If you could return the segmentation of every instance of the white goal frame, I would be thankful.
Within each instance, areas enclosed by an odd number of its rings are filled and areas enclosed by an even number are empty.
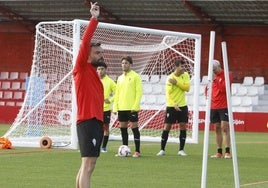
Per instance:
[[[152,50],[170,49],[194,65],[194,70],[192,80],[192,86],[194,91],[199,91],[200,75],[201,38],[201,34],[196,34],[179,32],[162,30],[120,25],[105,23],[99,23],[93,39],[98,32],[98,29],[113,29],[134,32],[144,33],[144,35],[163,35],[167,36],[157,47],[148,45],[140,46],[138,50],[143,51]],[[72,97],[71,104],[71,111],[67,110],[63,112],[70,116],[70,118],[61,124],[70,124],[70,131],[69,135],[59,136],[41,135],[33,136],[13,135],[14,131],[25,124],[25,120],[35,111],[39,108],[51,93],[55,90],[68,78],[72,77],[72,69],[70,69],[49,92],[46,93],[40,101],[36,102],[34,107],[26,112],[24,108],[27,102],[27,93],[23,104],[14,122],[11,127],[4,136],[9,138],[14,146],[25,147],[39,147],[39,141],[44,136],[50,136],[55,147],[61,147],[73,149],[77,149],[78,147],[76,131],[76,113],[77,109],[76,104],[76,99],[73,80],[72,82],[71,97]],[[61,47],[68,54],[72,55],[72,63],[74,67],[79,49],[82,34],[81,33],[81,25],[87,25],[89,21],[81,20],[74,20],[72,21],[41,22],[36,27],[36,33],[52,43]],[[48,36],[46,36],[40,29],[42,26],[47,24],[68,24],[72,25],[72,31],[73,29],[72,37],[60,36],[65,40],[71,43],[73,47],[69,48],[59,45],[58,41],[54,41]],[[194,42],[194,60],[186,56],[172,47],[172,42],[167,43],[167,41],[176,37],[187,38],[191,38]],[[191,137],[187,137],[186,142],[189,143],[198,143],[199,104],[198,92],[194,92],[194,98],[193,105],[187,107],[194,112],[191,121],[192,124]],[[107,45],[101,40],[103,50],[110,49],[117,49],[121,51],[125,51],[125,46],[115,45]],[[159,137],[155,137],[143,136],[141,131],[141,141],[160,141],[161,136],[159,133]],[[116,133],[115,135],[112,130],[110,134],[110,139],[121,140],[121,136]],[[34,61],[36,61],[36,54],[34,54],[33,62],[33,64],[30,75],[35,75],[37,70],[34,65]],[[170,137],[168,142],[179,142],[179,139]],[[157,116],[159,112],[165,110],[165,104],[154,114]],[[31,76],[28,83],[30,86],[32,82]],[[111,124],[115,123],[115,117],[113,117]],[[58,35],[51,30],[51,35]],[[146,125],[142,125],[138,128],[142,129]],[[37,39],[34,44],[37,45]],[[136,71],[140,73],[139,70]]]

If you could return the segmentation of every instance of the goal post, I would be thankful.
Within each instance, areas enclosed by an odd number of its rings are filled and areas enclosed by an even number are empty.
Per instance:
[[[39,141],[44,135],[52,138],[52,147],[77,148],[76,125],[76,100],[72,75],[72,71],[78,52],[80,43],[88,21],[80,20],[74,20],[72,21],[40,22],[36,27],[36,36],[32,67],[30,75],[28,79],[26,93],[24,102],[14,122],[11,127],[4,136],[9,138],[14,146],[35,147],[39,147]],[[200,78],[201,35],[196,34],[128,26],[104,23],[99,23],[96,31],[93,37],[92,41],[101,42],[104,53],[104,59],[108,66],[107,72],[109,76],[115,80],[122,72],[120,60],[125,55],[130,55],[133,59],[133,69],[141,75],[143,82],[143,94],[139,116],[139,127],[141,134],[141,141],[160,141],[161,133],[164,125],[165,97],[164,87],[167,76],[174,70],[173,64],[174,60],[179,58],[185,60],[187,67],[187,71],[191,77],[191,86],[194,92],[186,95],[189,103],[189,119],[186,142],[191,143],[198,143],[198,121],[199,117],[198,102],[198,93]],[[117,118],[113,114],[110,126],[110,139],[121,139]],[[170,132],[169,142],[178,142],[179,126],[175,124]],[[130,138],[133,137],[131,131],[129,131]]]

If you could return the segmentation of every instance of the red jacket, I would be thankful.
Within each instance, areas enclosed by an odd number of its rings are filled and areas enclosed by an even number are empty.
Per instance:
[[[215,75],[215,78],[213,82],[212,83],[212,94],[211,109],[218,109],[227,108],[227,102],[226,91],[225,82],[224,71],[222,68],[222,70],[219,74]],[[230,81],[230,85],[232,82],[232,76],[233,75],[229,74]]]
[[[95,118],[103,122],[103,105],[104,101],[103,86],[101,81],[95,69],[92,64],[87,62],[89,56],[91,40],[96,29],[98,24],[98,22],[95,18],[91,18],[83,36],[75,66],[73,72],[73,76],[74,80],[77,99],[77,122],[79,122],[90,119]]]

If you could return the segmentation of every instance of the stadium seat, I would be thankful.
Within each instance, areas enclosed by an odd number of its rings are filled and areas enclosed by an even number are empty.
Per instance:
[[[250,86],[253,85],[253,77],[249,76],[245,76],[247,77],[244,77],[242,85],[246,86]]]
[[[155,84],[153,85],[152,86],[152,93],[155,94],[159,94],[163,93],[162,89],[163,91],[163,88],[161,84]]]
[[[146,100],[145,103],[148,104],[156,104],[157,99],[155,95],[147,95],[145,99]]]
[[[146,83],[144,83],[143,86],[143,92],[144,94],[148,94],[152,93],[152,84]]]
[[[204,75],[202,78],[201,83],[199,84],[203,85],[207,85],[208,83],[208,75]]]
[[[199,85],[199,95],[205,95],[205,91],[206,85],[201,85],[203,84]]]
[[[160,79],[160,83],[165,84],[167,79],[167,75],[161,75]]]
[[[206,96],[204,95],[200,96],[199,97],[199,108],[201,111],[205,110],[206,104]]]
[[[142,82],[148,82],[149,80],[149,76],[147,75],[142,74],[141,76]]]
[[[6,104],[6,106],[15,106],[15,102],[11,101],[7,101]]]
[[[254,86],[248,86],[247,90],[248,92],[247,91],[247,96],[251,97],[253,105],[258,105],[258,101],[259,95],[258,88]]]
[[[1,72],[0,75],[0,79],[5,80],[3,79],[8,79],[9,77],[9,72]]]
[[[12,82],[11,87],[11,89],[15,90],[19,90],[21,87],[21,83],[19,82]]]
[[[150,80],[151,83],[156,83],[160,81],[160,79],[159,75],[151,75]]]
[[[13,100],[14,99],[22,99],[23,93],[21,92],[14,92]]]
[[[18,79],[19,75],[19,73],[17,72],[10,72],[9,79],[13,80],[14,79]]]
[[[145,103],[145,95],[142,95],[141,100],[141,104]]]
[[[19,79],[25,80],[28,76],[28,73],[26,72],[20,72],[19,75]]]
[[[231,86],[231,93],[233,96],[237,94],[240,86],[242,85],[239,83],[232,83]]]
[[[257,77],[256,77],[254,81],[253,85],[259,86],[264,85],[264,77],[259,77],[261,76]]]
[[[166,103],[166,99],[165,95],[158,95],[157,98],[157,104],[162,105],[164,105]]]
[[[232,104],[232,108],[233,112],[235,112],[239,111],[241,102],[242,102],[241,99],[241,97],[237,96],[232,96],[231,98]]]
[[[241,85],[237,91],[237,94],[235,95],[240,96],[246,96],[247,94],[247,87],[242,85]]]
[[[12,84],[8,81],[4,81],[3,83],[2,81],[1,88],[4,89],[10,89],[11,85]]]
[[[232,106],[236,106],[234,107],[240,106],[241,102],[241,97],[236,96],[232,96],[231,98],[232,102]]]
[[[262,95],[264,94],[265,87],[264,84],[264,77],[256,77],[254,81],[253,86],[257,88],[258,89],[258,93]]]
[[[4,94],[4,99],[12,99],[12,92],[10,91],[5,91]]]
[[[239,105],[245,109],[242,110],[240,111],[247,112],[251,112],[253,108],[253,103],[251,97],[245,96],[246,97],[242,97],[241,105]]]
[[[191,95],[187,95],[186,97],[187,105],[189,106],[193,106],[194,101],[194,97]]]

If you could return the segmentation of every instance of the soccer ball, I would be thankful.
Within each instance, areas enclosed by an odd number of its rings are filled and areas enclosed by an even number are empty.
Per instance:
[[[118,150],[118,156],[126,157],[130,155],[131,151],[129,147],[126,145],[121,145]]]

